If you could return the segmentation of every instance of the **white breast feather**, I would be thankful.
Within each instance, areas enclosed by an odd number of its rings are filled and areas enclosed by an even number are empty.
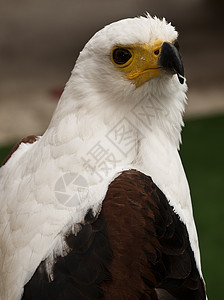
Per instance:
[[[109,55],[105,55],[116,42],[135,43],[142,37],[142,42],[159,38],[168,39],[176,38],[177,34],[173,27],[164,20],[153,19],[149,17],[129,19],[108,26],[94,36],[82,51],[47,131],[36,143],[27,145],[22,144],[9,160],[0,170],[1,193],[0,218],[0,234],[1,238],[0,257],[0,280],[1,300],[16,300],[21,298],[24,284],[29,281],[41,261],[48,257],[47,266],[50,278],[52,278],[51,267],[55,256],[64,255],[67,250],[63,241],[64,234],[74,224],[83,222],[84,216],[90,207],[97,213],[100,208],[109,184],[124,169],[135,168],[151,176],[154,181],[165,194],[187,227],[199,271],[201,270],[197,236],[192,213],[190,195],[188,185],[178,152],[185,100],[186,84],[180,85],[176,77],[170,78],[156,78],[137,89],[127,81],[121,79],[117,71],[112,68]],[[76,173],[85,179],[88,185],[88,195],[79,200],[71,207],[62,204],[55,194],[57,181],[65,175]],[[85,162],[90,162],[90,154],[94,147],[100,147],[105,150],[110,167],[107,172],[98,166],[94,170]],[[133,133],[133,144],[129,150],[124,142],[113,141],[113,130],[122,126]],[[138,117],[139,111],[150,103],[150,122],[148,123]],[[121,34],[117,34],[117,29],[122,28]],[[74,232],[80,229],[76,226]],[[78,192],[74,186],[74,193]]]

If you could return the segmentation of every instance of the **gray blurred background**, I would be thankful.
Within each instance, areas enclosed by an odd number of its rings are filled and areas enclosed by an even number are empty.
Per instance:
[[[70,76],[70,72],[80,51],[93,34],[107,24],[120,19],[144,14],[147,10],[151,15],[163,16],[174,25],[180,34],[181,51],[184,58],[185,66],[189,87],[189,104],[187,108],[186,117],[202,114],[207,114],[224,111],[223,86],[224,71],[223,67],[224,63],[223,56],[224,45],[223,36],[224,29],[223,24],[223,5],[221,1],[215,0],[115,0],[64,0],[0,0],[0,145],[7,142],[11,142],[30,134],[42,134],[48,124],[61,90]]]

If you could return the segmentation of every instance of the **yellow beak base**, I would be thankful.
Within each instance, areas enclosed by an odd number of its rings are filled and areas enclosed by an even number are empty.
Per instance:
[[[158,59],[160,55],[162,45],[164,41],[157,40],[152,44],[136,44],[129,46],[121,47],[127,49],[132,54],[132,58],[125,64],[121,66],[115,65],[124,73],[126,78],[134,83],[137,88],[146,82],[160,75],[161,68],[158,64]]]

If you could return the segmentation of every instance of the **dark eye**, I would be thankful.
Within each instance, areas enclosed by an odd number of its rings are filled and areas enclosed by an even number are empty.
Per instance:
[[[132,56],[132,55],[129,50],[122,48],[116,48],[113,52],[112,56],[115,63],[119,65],[122,65],[129,61]]]
[[[178,52],[180,49],[180,48],[178,40],[175,40],[173,45],[177,48]]]

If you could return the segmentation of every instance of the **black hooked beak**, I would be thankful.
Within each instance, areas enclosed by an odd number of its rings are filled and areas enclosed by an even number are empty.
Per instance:
[[[171,73],[172,74],[177,74],[179,81],[182,85],[184,82],[184,68],[182,59],[180,54],[178,50],[173,44],[166,42],[162,43],[161,52],[158,60],[158,64],[165,70]]]

